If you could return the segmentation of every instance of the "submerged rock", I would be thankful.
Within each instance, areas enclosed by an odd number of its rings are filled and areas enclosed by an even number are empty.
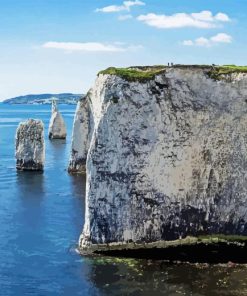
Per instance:
[[[234,235],[247,236],[247,95],[247,73],[229,73],[213,79],[209,67],[173,67],[147,75],[147,69],[134,69],[118,74],[112,70],[99,75],[85,103],[89,105],[93,123],[85,134],[92,134],[87,159],[87,182],[85,226],[79,242],[81,251],[99,251],[120,248],[161,247],[188,242],[187,237],[197,238],[201,235]]]
[[[55,100],[53,100],[52,103],[52,115],[50,120],[49,129],[49,139],[66,139],[67,134],[66,130],[66,126],[63,118],[61,114],[58,109],[57,104]]]
[[[72,173],[86,173],[86,165],[87,155],[90,143],[90,125],[91,127],[91,131],[93,130],[92,127],[93,121],[92,123],[90,107],[87,99],[83,98],[78,102],[74,120],[73,128],[72,141],[71,153],[68,171]]]
[[[16,150],[15,154],[16,158],[16,166],[17,170],[42,171],[44,167],[45,157],[44,129],[43,121],[39,120],[30,119],[25,122],[20,123],[17,129],[16,136]]]

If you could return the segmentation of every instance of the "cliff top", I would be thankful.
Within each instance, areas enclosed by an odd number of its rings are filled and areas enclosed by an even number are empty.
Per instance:
[[[111,67],[98,73],[99,76],[99,74],[103,74],[114,75],[119,76],[128,81],[145,81],[153,79],[155,76],[164,72],[167,67],[165,66],[160,65],[156,66],[141,66],[125,68],[119,68]]]
[[[162,73],[166,71],[166,69],[178,68],[185,69],[201,69],[206,71],[210,78],[217,80],[219,80],[221,76],[233,73],[247,73],[247,66],[225,65],[221,66],[211,65],[181,65],[177,64],[169,67],[164,65],[146,66],[137,66],[125,68],[119,68],[111,67],[99,72],[98,74],[111,75],[115,75],[127,80],[128,81],[137,81],[144,82],[153,79],[157,75]]]

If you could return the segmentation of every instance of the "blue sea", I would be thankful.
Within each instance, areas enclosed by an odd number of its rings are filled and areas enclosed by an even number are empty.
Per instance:
[[[11,295],[69,295],[145,295],[149,296],[162,295],[209,295],[247,295],[247,269],[245,265],[230,265],[182,264],[172,265],[159,261],[127,259],[104,257],[82,257],[76,253],[76,245],[84,223],[85,199],[85,178],[81,176],[72,176],[67,173],[69,157],[73,119],[75,106],[60,105],[60,110],[66,121],[68,132],[68,140],[56,141],[49,141],[47,136],[50,113],[50,106],[14,105],[8,105],[0,104],[0,295],[6,296]],[[37,173],[17,172],[15,168],[15,133],[19,122],[29,118],[42,119],[45,125],[46,141],[46,160],[44,173]]]

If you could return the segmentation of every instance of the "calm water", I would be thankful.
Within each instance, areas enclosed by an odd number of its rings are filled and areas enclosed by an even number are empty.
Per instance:
[[[43,120],[47,131],[50,113],[50,106],[12,106],[0,105],[0,273],[0,295],[119,295],[247,295],[247,270],[246,266],[204,265],[169,265],[159,261],[155,262],[142,260],[108,258],[104,257],[90,258],[80,257],[75,251],[75,247],[84,222],[84,203],[85,181],[82,176],[71,176],[67,174],[66,169],[68,162],[73,117],[75,106],[61,106],[60,109],[64,116],[67,124],[69,137],[66,141],[59,141],[51,142],[46,138],[46,165],[44,174],[15,172],[14,141],[15,131],[19,121],[29,118],[38,118]]]

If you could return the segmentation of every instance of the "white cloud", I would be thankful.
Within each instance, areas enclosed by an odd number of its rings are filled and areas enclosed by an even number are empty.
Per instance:
[[[224,33],[220,33],[216,35],[212,37],[211,36],[211,40],[212,42],[221,43],[231,43],[232,41],[232,36],[229,35]]]
[[[128,15],[120,15],[118,18],[118,20],[123,21],[133,18],[134,17],[130,14],[126,14]]]
[[[195,19],[196,20],[207,22],[213,22],[214,20],[214,19],[213,15],[211,11],[202,11],[198,13],[191,13],[191,17]]]
[[[96,9],[96,12],[110,13],[115,12],[119,12],[125,10],[126,10],[124,6],[121,6],[112,5],[102,8],[100,8]]]
[[[140,15],[137,20],[141,21],[150,26],[155,27],[161,29],[180,28],[187,27],[192,27],[205,29],[217,27],[221,22],[227,22],[231,20],[226,14],[220,13],[213,15],[211,11],[200,11],[202,12],[189,14],[185,13],[179,13],[171,15],[159,15],[151,13],[144,15]]]
[[[141,6],[145,5],[145,3],[139,0],[134,0],[136,1],[124,1],[122,5],[112,5],[101,8],[96,9],[96,12],[110,13],[117,12],[126,11],[130,11],[131,7],[136,6]]]
[[[137,0],[133,1],[125,1],[124,0],[123,5],[129,9],[131,8],[129,7],[136,6],[144,6],[145,4],[144,2]]]
[[[201,38],[197,38],[195,41],[195,43],[197,46],[208,47],[210,46],[210,40],[204,37],[200,37]]]
[[[47,42],[42,45],[43,48],[54,49],[63,50],[69,52],[119,52],[134,51],[143,48],[139,45],[135,46],[136,45],[131,45],[127,46],[127,45],[121,43],[105,44],[97,42],[78,43],[74,42],[55,42],[49,41],[51,42]]]
[[[230,20],[229,16],[223,13],[218,13],[215,17],[216,20],[225,22],[229,22]]]
[[[194,40],[184,40],[182,43],[183,45],[188,46],[195,46],[210,47],[217,44],[222,43],[231,43],[232,41],[232,36],[229,35],[224,33],[220,33],[210,38],[201,37]]]

